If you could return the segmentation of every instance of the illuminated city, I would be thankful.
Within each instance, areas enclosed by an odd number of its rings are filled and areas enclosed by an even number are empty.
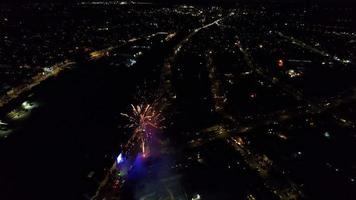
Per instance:
[[[210,0],[174,1],[48,0],[3,0],[0,5],[0,200],[241,200],[300,200],[305,199],[356,200],[356,3],[346,0]]]

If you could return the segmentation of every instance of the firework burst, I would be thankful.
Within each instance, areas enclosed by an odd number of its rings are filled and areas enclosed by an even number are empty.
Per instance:
[[[154,131],[154,130],[162,128],[161,123],[164,119],[162,116],[160,111],[155,109],[152,105],[148,104],[142,105],[137,105],[135,106],[131,104],[132,112],[129,114],[121,113],[121,115],[129,119],[128,127],[134,129],[132,137],[128,143],[129,147],[127,148],[132,148],[138,142],[140,141],[142,154],[145,156],[147,151],[147,144],[149,139]]]

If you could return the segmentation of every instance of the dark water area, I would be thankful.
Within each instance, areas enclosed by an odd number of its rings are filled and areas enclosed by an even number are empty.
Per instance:
[[[8,139],[0,141],[0,191],[1,199],[82,199],[82,193],[88,189],[86,177],[90,171],[99,171],[106,163],[111,161],[111,156],[125,137],[122,133],[118,132],[118,126],[119,120],[118,113],[127,106],[134,91],[134,79],[128,79],[132,72],[121,70],[99,67],[105,63],[96,63],[82,66],[51,81],[36,89],[33,99],[41,103],[40,107],[33,111],[30,117],[21,124],[20,130],[12,134]]]

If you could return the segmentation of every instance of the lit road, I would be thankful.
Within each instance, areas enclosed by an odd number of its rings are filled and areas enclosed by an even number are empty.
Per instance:
[[[171,100],[175,98],[176,95],[174,93],[171,86],[172,82],[171,77],[172,79],[172,69],[171,69],[174,64],[176,57],[183,46],[191,40],[191,38],[200,32],[205,30],[214,25],[215,25],[219,26],[219,22],[225,19],[227,17],[222,17],[212,22],[195,29],[184,38],[173,48],[173,52],[170,56],[165,59],[162,71],[161,80],[163,84],[161,87],[164,92],[163,93],[167,94],[166,96]]]
[[[91,61],[99,59],[109,55],[109,53],[125,45],[129,45],[131,43],[137,42],[143,40],[152,38],[158,35],[169,35],[169,33],[167,32],[157,32],[155,33],[138,37],[131,38],[125,41],[124,44],[123,44],[116,46],[111,46],[104,49],[99,50],[91,52],[89,55],[90,55],[90,59]]]
[[[47,79],[51,77],[57,76],[61,72],[66,69],[68,69],[75,64],[75,62],[69,61],[64,61],[66,62],[56,64],[50,67],[52,69],[51,72],[42,72],[33,76],[31,79],[30,83],[23,85],[18,86],[13,88],[0,98],[0,108],[2,107],[25,92],[29,91],[36,86],[40,84]]]

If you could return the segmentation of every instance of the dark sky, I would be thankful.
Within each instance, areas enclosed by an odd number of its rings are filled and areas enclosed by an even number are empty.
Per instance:
[[[217,2],[217,3],[230,2],[249,2],[253,3],[260,2],[262,3],[277,2],[285,3],[294,2],[304,3],[309,2],[317,2],[326,3],[324,2],[341,3],[356,4],[356,0],[135,0],[138,1],[148,1],[168,3],[172,2],[172,4],[179,3],[177,2],[196,3],[204,3],[204,2],[208,3],[212,3]],[[72,3],[80,1],[98,1],[96,0],[0,0],[0,3],[25,3],[46,2],[67,3]],[[98,0],[101,1],[114,1],[112,0]],[[122,0],[117,0],[120,1]]]

